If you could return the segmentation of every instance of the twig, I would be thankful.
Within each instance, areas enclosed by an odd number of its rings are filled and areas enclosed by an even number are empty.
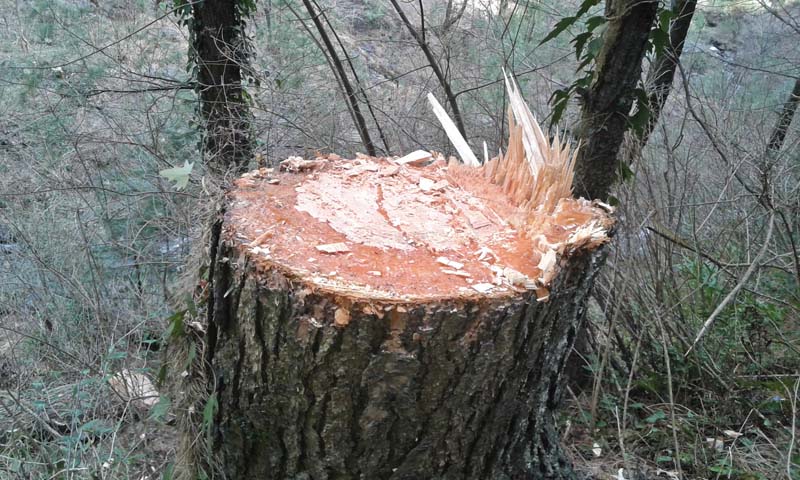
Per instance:
[[[767,251],[773,233],[775,214],[773,210],[770,216],[767,233],[762,246],[750,266],[745,272],[737,284],[716,308],[707,319],[690,347],[685,354],[684,357],[688,356],[691,351],[713,325],[716,319],[723,310],[733,299],[742,288],[752,274],[758,267],[761,259]]]
[[[800,388],[800,377],[795,381],[794,393],[791,400],[792,410],[792,420],[791,437],[786,457],[786,471],[788,480],[793,480],[792,469],[793,462],[792,461],[792,454],[796,438],[798,413],[797,409],[798,397],[798,391]]]

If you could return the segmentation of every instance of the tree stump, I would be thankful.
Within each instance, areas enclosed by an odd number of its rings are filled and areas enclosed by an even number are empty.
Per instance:
[[[467,167],[425,152],[395,160],[362,156],[350,161],[333,155],[308,161],[293,156],[277,171],[263,169],[244,175],[229,193],[219,236],[214,239],[208,289],[204,362],[215,403],[208,444],[211,461],[230,479],[474,479],[572,478],[571,466],[561,451],[553,417],[563,387],[562,368],[574,339],[612,221],[606,210],[585,200],[549,197],[532,205],[530,181],[518,131],[517,148],[481,167]]]

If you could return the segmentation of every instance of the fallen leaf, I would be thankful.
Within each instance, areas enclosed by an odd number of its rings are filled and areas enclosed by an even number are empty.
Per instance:
[[[183,167],[176,167],[160,170],[159,175],[175,183],[176,190],[181,190],[187,186],[190,175],[193,168],[193,162],[185,161]]]

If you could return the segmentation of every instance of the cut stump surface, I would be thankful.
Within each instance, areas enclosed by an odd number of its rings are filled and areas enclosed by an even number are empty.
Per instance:
[[[227,238],[265,271],[276,267],[290,277],[322,289],[366,299],[405,301],[514,295],[522,289],[537,289],[543,298],[557,267],[555,258],[592,243],[603,243],[610,221],[605,211],[584,200],[562,199],[553,212],[537,212],[534,218],[505,194],[502,186],[489,182],[479,169],[441,161],[423,167],[397,163],[389,159],[364,157],[349,161],[335,157],[307,161],[293,158],[283,163],[283,171],[255,170],[238,181],[230,197],[230,206],[225,224]]]

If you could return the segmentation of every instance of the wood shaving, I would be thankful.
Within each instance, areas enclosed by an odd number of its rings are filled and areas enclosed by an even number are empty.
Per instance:
[[[480,293],[485,294],[496,288],[495,285],[488,283],[479,283],[471,286],[471,289],[472,288]]]
[[[324,253],[333,254],[342,253],[346,253],[351,251],[349,247],[343,242],[336,243],[317,245],[316,249]]]
[[[441,256],[436,259],[436,263],[437,262],[443,265],[448,266],[456,270],[460,270],[464,268],[464,264],[456,261],[454,261],[442,256]]]
[[[467,272],[459,270],[441,269],[441,273],[442,272],[446,274],[458,276],[463,277],[471,277],[471,274]]]
[[[293,172],[295,173],[305,171],[312,170],[320,167],[325,164],[326,160],[319,158],[311,160],[307,160],[297,156],[291,156],[280,163],[280,168],[282,171]]]
[[[549,284],[556,272],[556,266],[557,258],[555,250],[550,249],[543,254],[538,265],[538,267],[541,271],[540,281],[544,284]]]
[[[394,162],[400,165],[420,165],[431,160],[432,160],[432,153],[422,150],[417,150],[399,158]]]

